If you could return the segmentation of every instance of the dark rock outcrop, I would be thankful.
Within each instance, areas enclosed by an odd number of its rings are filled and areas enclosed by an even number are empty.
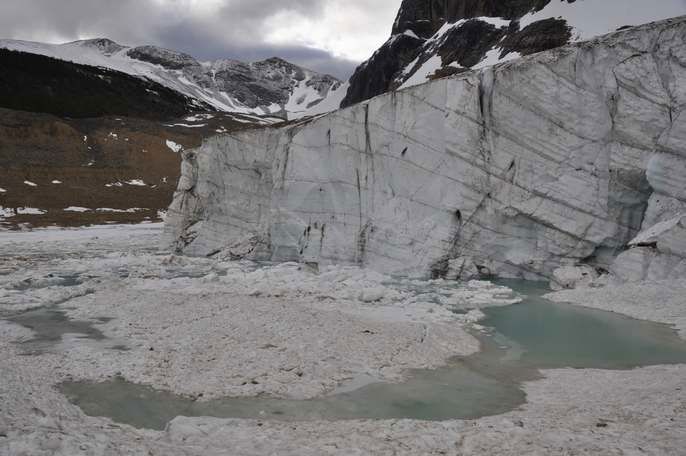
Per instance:
[[[110,56],[127,48],[109,39],[105,38],[97,38],[95,39],[83,40],[70,43],[75,44],[90,48],[96,49],[100,51],[103,55]]]
[[[377,51],[372,58],[358,67],[350,80],[350,87],[340,107],[345,107],[386,92],[391,86],[397,75],[402,71],[404,67],[415,59],[419,53],[423,42],[417,38],[407,35],[397,35],[397,39],[388,42]]]
[[[168,69],[179,70],[188,67],[201,65],[192,56],[182,53],[154,46],[141,46],[132,49],[127,52],[128,56],[134,59],[147,62],[158,65]]]
[[[501,57],[511,52],[517,52],[523,55],[529,55],[535,53],[562,46],[568,43],[572,37],[571,29],[564,19],[549,18],[531,24],[520,31],[514,31],[506,35],[505,39],[501,44],[502,51]]]
[[[540,11],[554,1],[576,3],[574,0],[404,0],[393,27],[391,38],[366,62],[357,69],[351,79],[348,92],[342,103],[343,108],[399,87],[415,74],[424,64],[436,55],[441,56],[441,65],[434,76],[428,75],[428,79],[445,74],[453,74],[461,68],[470,68],[484,60],[489,51],[496,50],[502,58],[511,53],[516,52],[525,55],[561,46],[570,42],[573,34],[564,19],[547,19],[533,23],[520,30],[518,20],[527,14]],[[501,21],[510,21],[509,25],[497,26],[490,22],[477,18],[496,18]],[[455,26],[441,34],[436,34],[446,25],[454,22]]]
[[[528,13],[540,10],[549,4],[552,0],[405,0],[402,4],[394,25],[393,34],[402,33],[409,30],[424,38],[429,38],[446,23],[451,23],[461,19],[466,19],[478,17],[497,17],[505,19],[517,19]],[[562,0],[572,3],[576,0]]]
[[[460,62],[461,66],[467,67],[471,67],[479,63],[485,54],[497,44],[503,37],[507,35],[508,29],[500,29],[492,24],[477,20],[470,20],[461,27],[452,29],[448,32],[442,45],[437,49],[437,53],[441,58],[443,62]]]

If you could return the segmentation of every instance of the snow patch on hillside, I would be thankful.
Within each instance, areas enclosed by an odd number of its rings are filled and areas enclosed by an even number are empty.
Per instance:
[[[120,209],[108,208],[98,208],[97,207],[96,212],[105,213],[134,213],[146,210],[147,209],[137,208]]]
[[[399,87],[402,89],[424,83],[432,75],[439,69],[442,67],[442,60],[440,55],[436,54],[426,61],[419,70],[415,71],[413,75]],[[413,67],[413,64],[409,65]]]
[[[147,186],[147,185],[143,180],[139,179],[134,179],[124,182],[124,184],[125,184],[133,186],[142,186],[140,187]]]
[[[47,213],[47,211],[41,209],[29,207],[11,208],[5,208],[0,205],[0,219],[4,218],[8,218],[12,217],[16,215],[42,215]]]
[[[498,48],[495,48],[490,50],[486,53],[486,57],[480,62],[471,69],[479,69],[516,59],[521,57],[521,54],[517,52],[511,52],[502,57],[501,56],[502,49]]]
[[[166,145],[171,151],[175,153],[179,153],[182,149],[183,151],[183,146],[174,142],[170,140],[166,140]]]

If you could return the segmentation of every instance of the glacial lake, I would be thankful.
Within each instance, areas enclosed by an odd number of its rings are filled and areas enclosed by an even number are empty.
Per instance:
[[[384,419],[411,419],[428,420],[473,419],[507,412],[525,403],[526,396],[521,386],[524,381],[540,378],[540,369],[565,368],[629,369],[649,365],[686,363],[686,343],[669,326],[632,319],[621,315],[580,307],[549,302],[541,297],[547,290],[544,285],[517,281],[500,281],[526,298],[521,304],[484,309],[487,318],[479,323],[488,330],[472,332],[481,341],[482,351],[471,356],[455,358],[442,369],[409,371],[406,382],[396,384],[372,383],[353,390],[311,400],[293,400],[270,398],[228,398],[202,402],[117,379],[100,383],[71,382],[59,385],[62,392],[88,415],[105,417],[140,428],[163,430],[168,422],[178,416],[234,418],[296,421],[311,420]]]

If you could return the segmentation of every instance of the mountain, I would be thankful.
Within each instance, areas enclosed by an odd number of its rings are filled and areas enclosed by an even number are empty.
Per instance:
[[[183,174],[167,219],[167,233],[176,248],[189,254],[332,264],[355,264],[390,273],[466,279],[493,275],[531,279],[558,277],[560,268],[580,267],[579,278],[612,271],[621,280],[685,278],[686,274],[686,121],[686,18],[682,17],[636,27],[486,68],[470,71],[384,95],[310,121],[278,128],[259,129],[213,138],[184,155]]]
[[[179,117],[197,112],[212,110],[211,106],[186,96],[152,81],[105,68],[76,64],[39,55],[0,49],[0,60],[2,67],[0,74],[0,107],[13,110],[42,113],[75,118],[90,118],[111,115],[127,116],[151,119],[167,119]]]
[[[347,87],[332,77],[315,73],[277,58],[248,64],[229,60],[201,63],[189,55],[151,46],[130,48],[106,39],[96,39],[58,45],[6,40],[0,42],[0,214],[0,228],[14,229],[56,225],[71,226],[117,222],[133,223],[159,220],[171,201],[180,175],[181,157],[185,149],[197,147],[208,137],[330,111],[338,107]]]
[[[0,48],[45,56],[78,64],[105,68],[154,82],[193,100],[199,105],[207,106],[217,111],[264,116],[272,116],[288,120],[321,113],[337,108],[346,92],[347,86],[332,76],[320,74],[277,58],[251,63],[245,63],[233,60],[220,60],[209,62],[201,62],[186,54],[154,46],[127,47],[110,40],[102,38],[55,45],[35,42],[12,40],[0,40]]]
[[[386,92],[422,83],[428,80],[479,68],[598,36],[629,25],[636,25],[680,15],[686,14],[686,4],[677,0],[666,0],[648,5],[642,0],[403,0],[388,41],[377,50],[370,59],[359,66],[350,80],[350,86],[341,106],[345,107]]]
[[[181,153],[186,148],[198,147],[206,137],[238,130],[282,122],[282,118],[245,113],[220,113],[212,106],[144,77],[135,76],[102,66],[83,65],[38,54],[0,49],[0,218],[0,228],[18,228],[55,225],[66,226],[114,222],[138,222],[158,220],[169,204],[180,175]],[[104,56],[121,51],[122,47],[106,40],[91,44]],[[165,65],[185,64],[168,58]]]

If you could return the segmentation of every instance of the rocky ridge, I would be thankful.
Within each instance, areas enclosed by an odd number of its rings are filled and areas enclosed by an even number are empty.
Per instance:
[[[630,255],[647,248],[653,271],[665,278],[685,276],[683,170],[686,165],[683,109],[686,104],[686,17],[682,17],[630,29],[492,67],[466,73],[375,98],[367,102],[310,121],[280,129],[257,130],[207,140],[201,148],[185,153],[179,186],[167,220],[167,233],[177,249],[190,254],[327,263],[352,263],[387,272],[461,278],[493,274],[510,277],[549,278],[561,267],[587,266],[597,274],[616,268]],[[636,268],[642,276],[648,269]]]
[[[446,76],[551,49],[576,41],[584,40],[613,31],[623,26],[634,25],[685,14],[686,8],[673,2],[663,3],[648,11],[636,0],[557,0],[503,0],[499,1],[481,0],[403,0],[389,40],[358,68],[350,81],[350,87],[341,105],[345,107],[389,91],[425,82],[433,78]]]

